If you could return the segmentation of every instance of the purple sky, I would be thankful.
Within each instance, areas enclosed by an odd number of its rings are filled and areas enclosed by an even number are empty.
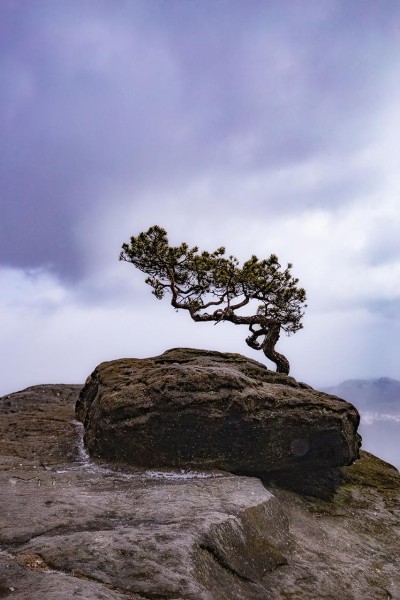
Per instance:
[[[240,259],[277,253],[282,262],[294,262],[293,272],[308,291],[309,303],[303,331],[279,343],[291,362],[293,375],[314,385],[327,385],[352,377],[400,376],[400,164],[400,3],[390,0],[142,0],[3,0],[0,6],[0,153],[1,216],[0,221],[0,349],[1,371],[0,394],[38,383],[83,381],[98,362],[124,356],[149,356],[179,345],[240,352],[262,361],[262,356],[245,346],[246,330],[226,324],[215,327],[191,322],[187,314],[176,314],[166,301],[156,302],[142,276],[129,265],[116,261],[123,241],[156,223],[166,228],[173,244],[187,241],[210,251],[223,244]]]

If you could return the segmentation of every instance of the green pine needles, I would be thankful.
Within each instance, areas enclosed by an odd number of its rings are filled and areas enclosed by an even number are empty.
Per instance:
[[[290,366],[286,357],[276,351],[275,346],[282,330],[290,335],[302,328],[301,322],[306,304],[306,291],[298,286],[298,280],[291,275],[291,263],[283,270],[276,255],[272,254],[269,258],[260,260],[254,255],[241,266],[235,256],[226,256],[224,246],[211,253],[206,251],[200,252],[198,247],[191,248],[185,243],[175,247],[169,245],[167,231],[156,225],[132,238],[129,244],[123,244],[119,259],[131,263],[147,275],[146,283],[151,286],[157,299],[161,299],[168,293],[171,297],[171,303],[174,308],[187,310],[194,321],[205,322],[212,321],[216,323],[228,321],[237,325],[248,325],[250,333],[245,342],[253,349],[262,350],[267,358],[276,364],[278,372],[289,374]],[[251,311],[250,315],[243,313]]]

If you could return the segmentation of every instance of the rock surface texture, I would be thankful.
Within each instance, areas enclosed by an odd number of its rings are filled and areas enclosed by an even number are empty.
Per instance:
[[[188,349],[173,349],[153,359],[124,359],[103,363],[90,375],[77,404],[77,418],[84,423],[86,446],[92,456],[127,462],[138,466],[212,468],[247,474],[288,469],[349,465],[358,457],[360,440],[357,431],[359,415],[353,406],[341,399],[315,390],[285,375],[270,371],[264,365],[240,355]]]
[[[48,385],[34,387],[0,399],[0,598],[19,600],[158,600],[311,600],[400,600],[400,476],[396,469],[365,452],[352,466],[314,470],[299,477],[306,493],[302,494],[289,488],[299,486],[295,471],[275,473],[265,488],[257,478],[232,475],[226,472],[182,469],[146,469],[88,458],[82,443],[82,425],[75,421],[74,409],[80,386]]]

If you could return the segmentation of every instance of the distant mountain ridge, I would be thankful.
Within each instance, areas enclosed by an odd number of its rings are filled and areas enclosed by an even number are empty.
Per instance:
[[[337,385],[323,388],[325,392],[338,396],[351,403],[359,410],[361,417],[359,431],[362,437],[363,448],[379,456],[400,469],[400,380],[385,377],[373,379],[357,379],[347,380]]]
[[[323,391],[340,397],[352,403],[362,412],[370,411],[382,413],[395,414],[400,414],[400,381],[387,377],[382,377],[375,379],[352,379],[344,381],[337,385],[322,388]]]

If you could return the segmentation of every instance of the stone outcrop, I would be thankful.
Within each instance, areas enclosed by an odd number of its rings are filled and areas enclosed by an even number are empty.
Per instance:
[[[0,444],[0,501],[2,518],[0,524],[0,598],[68,600],[74,596],[90,600],[99,599],[189,598],[207,600],[225,598],[225,590],[231,590],[231,598],[261,598],[263,593],[262,580],[266,573],[286,563],[290,542],[288,521],[279,501],[256,478],[238,477],[222,472],[159,472],[134,469],[117,470],[110,465],[89,463],[82,445],[81,426],[73,418],[79,386],[38,386],[0,399],[0,407],[5,423]]]
[[[1,400],[0,439],[0,456],[12,456],[23,459],[37,462],[42,458],[49,465],[78,460],[77,431],[76,426],[73,421],[74,415],[71,411],[71,405],[76,400],[82,385],[48,385],[34,386],[26,390],[5,396]],[[45,445],[43,438],[45,431],[47,436]]]
[[[69,600],[76,597],[85,600],[269,600],[324,598],[346,600],[400,600],[400,476],[395,468],[366,453],[351,466],[326,469],[317,486],[303,495],[275,483],[265,489],[257,479],[217,471],[147,470],[87,458],[82,445],[82,426],[74,420],[74,408],[80,386],[35,386],[0,399],[0,598],[19,600]]]
[[[357,431],[359,415],[353,406],[341,399],[315,390],[285,375],[270,371],[264,365],[240,355],[188,349],[174,349],[152,359],[124,359],[103,363],[92,373],[81,393],[76,412],[77,418],[85,424],[85,444],[92,456],[122,461],[145,467],[174,467],[213,468],[248,474],[288,469],[321,468],[350,464],[358,457],[360,441]]]

